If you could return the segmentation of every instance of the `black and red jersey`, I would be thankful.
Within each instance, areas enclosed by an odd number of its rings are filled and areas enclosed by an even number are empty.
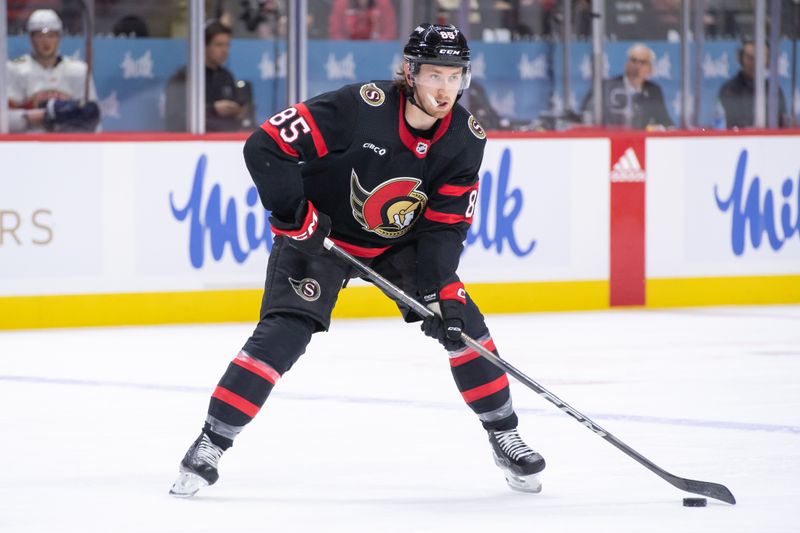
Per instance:
[[[405,97],[391,81],[349,85],[292,106],[270,117],[247,141],[245,159],[264,205],[278,218],[292,221],[296,209],[304,196],[332,219],[331,238],[343,248],[360,257],[376,257],[393,246],[415,241],[417,246],[421,287],[441,286],[453,281],[466,234],[475,209],[478,191],[478,176],[486,140],[485,132],[468,111],[458,104],[424,136],[417,136],[403,118]]]

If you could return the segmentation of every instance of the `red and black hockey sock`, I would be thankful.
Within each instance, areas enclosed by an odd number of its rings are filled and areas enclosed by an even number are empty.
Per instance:
[[[216,445],[226,450],[231,446],[235,437],[256,415],[265,402],[275,384],[281,376],[273,367],[262,361],[253,357],[243,350],[231,362],[212,395],[204,430]]]
[[[225,449],[231,446],[235,438],[260,410],[279,378],[286,373],[304,352],[316,325],[311,318],[293,314],[270,314],[263,317],[240,353],[233,359],[212,395],[204,430],[215,444]]]
[[[458,351],[450,353],[450,363],[453,376],[461,394],[468,406],[477,414],[486,430],[507,430],[517,427],[518,420],[513,408],[510,394],[508,378],[505,372],[482,357],[473,349],[466,347]],[[496,354],[498,353],[491,338],[488,334],[478,340],[486,348]]]

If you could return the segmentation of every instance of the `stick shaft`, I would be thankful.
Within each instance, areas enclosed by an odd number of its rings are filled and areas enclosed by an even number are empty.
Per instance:
[[[736,499],[727,488],[720,484],[681,478],[673,475],[659,467],[597,424],[588,417],[569,405],[547,389],[464,333],[461,333],[461,339],[467,346],[557,407],[562,411],[675,487],[691,493],[700,494],[734,504]],[[373,270],[326,238],[325,248],[348,263],[370,280],[392,299],[402,302],[423,318],[434,316],[432,311]]]

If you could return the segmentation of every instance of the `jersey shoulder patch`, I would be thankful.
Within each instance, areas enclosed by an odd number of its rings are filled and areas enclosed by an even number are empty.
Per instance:
[[[486,132],[480,124],[473,115],[470,115],[468,119],[468,124],[470,132],[476,137],[481,140],[486,138]]]
[[[381,106],[386,101],[386,96],[383,90],[374,83],[368,83],[361,86],[359,90],[359,93],[362,99],[369,105],[375,107]]]

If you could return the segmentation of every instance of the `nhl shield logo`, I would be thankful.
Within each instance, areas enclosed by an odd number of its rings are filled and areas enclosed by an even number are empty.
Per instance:
[[[416,148],[416,152],[421,155],[424,155],[428,151],[429,145],[428,143],[420,141],[417,145]]]
[[[351,205],[354,218],[359,222],[364,230],[375,233],[386,238],[397,238],[407,233],[416,222],[426,206],[428,198],[423,192],[417,189],[423,183],[419,179],[407,177],[391,179],[380,184],[371,191],[367,191],[361,186],[356,172],[351,170]]]
[[[361,86],[360,91],[360,95],[365,102],[371,106],[377,107],[383,104],[385,100],[385,93],[373,83],[369,83]]]
[[[321,296],[321,288],[318,282],[312,278],[305,278],[299,281],[289,277],[288,279],[296,294],[306,301],[311,302],[316,301]]]

